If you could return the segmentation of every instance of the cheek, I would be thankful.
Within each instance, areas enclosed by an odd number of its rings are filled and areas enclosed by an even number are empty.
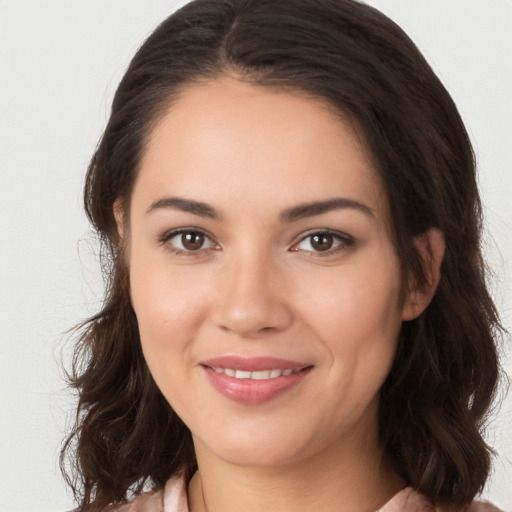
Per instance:
[[[205,308],[204,297],[205,293],[204,288],[199,286],[200,276],[193,278],[186,272],[170,267],[164,258],[155,257],[150,254],[145,254],[143,250],[134,250],[131,255],[130,276],[130,284],[132,304],[137,318],[144,355],[152,372],[164,365],[170,365],[177,360],[176,355],[184,350],[201,324]]]
[[[343,401],[351,396],[350,402],[356,411],[369,402],[377,393],[388,374],[394,358],[401,325],[401,309],[399,305],[400,291],[400,277],[398,264],[393,264],[376,266],[370,261],[368,265],[353,266],[330,275],[326,278],[304,283],[303,295],[308,296],[308,301],[304,305],[302,316],[307,319],[310,329],[314,330],[329,354],[330,362],[329,381],[333,389],[343,389]],[[311,291],[306,295],[306,287]],[[310,293],[313,288],[317,293]]]
[[[400,292],[400,277],[393,265],[385,266],[378,272],[370,266],[360,266],[335,271],[321,278],[314,276],[309,280],[304,280],[298,294],[308,298],[303,304],[302,316],[310,321],[326,340],[338,340],[342,346],[350,345],[355,346],[364,345],[377,338],[384,339],[395,339],[401,324],[401,310],[399,302]]]

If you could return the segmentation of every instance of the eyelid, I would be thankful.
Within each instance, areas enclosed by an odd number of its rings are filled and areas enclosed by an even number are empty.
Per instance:
[[[293,244],[290,250],[294,252],[300,252],[309,253],[310,257],[312,255],[321,257],[328,256],[344,251],[354,244],[355,240],[354,238],[346,233],[328,228],[317,228],[301,234],[299,240]],[[326,235],[326,234],[334,237],[340,242],[332,248],[324,251],[319,251],[299,249],[297,246],[309,238],[315,235]]]
[[[160,244],[165,245],[168,250],[175,254],[189,256],[198,256],[203,255],[207,251],[219,249],[219,245],[215,240],[213,236],[204,229],[192,226],[188,226],[172,229],[167,231],[157,237],[157,240]],[[212,247],[201,248],[195,251],[191,250],[186,250],[175,247],[168,243],[173,238],[184,233],[199,233],[209,240],[212,246]]]
[[[201,228],[193,226],[187,226],[168,230],[161,235],[157,236],[157,240],[161,245],[165,245],[168,250],[177,255],[194,256],[204,255],[205,251],[218,250],[220,247],[213,236],[207,231]],[[315,228],[301,234],[298,240],[292,244],[289,250],[293,252],[301,252],[320,257],[329,256],[348,249],[355,242],[354,238],[346,233],[328,228]],[[183,233],[200,233],[211,243],[210,247],[202,248],[195,250],[191,250],[181,249],[168,243],[171,239]],[[315,235],[329,235],[336,239],[339,243],[332,248],[324,251],[307,250],[298,248],[301,243]]]

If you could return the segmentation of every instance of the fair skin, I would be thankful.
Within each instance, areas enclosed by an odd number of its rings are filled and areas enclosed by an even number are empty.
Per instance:
[[[400,300],[401,283],[400,266],[389,236],[389,212],[383,189],[364,146],[354,129],[320,102],[298,94],[247,84],[233,78],[223,77],[210,82],[187,87],[151,133],[131,198],[127,247],[132,303],[138,320],[143,350],[148,366],[162,393],[192,432],[199,468],[189,487],[189,505],[192,512],[273,511],[375,511],[406,485],[391,469],[378,441],[377,411],[379,390],[392,364],[401,323],[423,312],[436,288],[443,244],[440,235],[432,230],[418,241],[419,250],[435,257],[428,266],[429,285]],[[119,203],[115,210],[121,230],[126,229]]]

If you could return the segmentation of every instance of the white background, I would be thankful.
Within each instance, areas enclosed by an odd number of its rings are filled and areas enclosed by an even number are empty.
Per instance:
[[[113,92],[132,54],[157,23],[183,2],[163,0],[0,0],[0,512],[45,511],[59,512],[73,507],[57,468],[59,445],[72,416],[72,399],[64,387],[59,363],[70,355],[67,330],[98,309],[101,298],[101,282],[96,256],[97,249],[81,208],[81,190],[85,168],[106,121]],[[374,0],[370,2],[392,17],[412,36],[453,95],[468,126],[478,156],[481,190],[486,209],[487,230],[486,251],[495,276],[493,290],[506,328],[512,330],[512,297],[512,0]],[[507,511],[512,511],[512,390],[488,431],[488,438],[500,454],[485,494]],[[512,376],[512,353],[509,342],[504,362]]]

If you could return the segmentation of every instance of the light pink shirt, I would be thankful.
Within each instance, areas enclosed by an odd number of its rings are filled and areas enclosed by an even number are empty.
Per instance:
[[[131,501],[118,507],[108,510],[114,512],[189,512],[185,484],[183,479],[179,478],[171,478],[167,483],[164,489],[156,492],[151,492],[140,495]],[[427,498],[415,491],[411,487],[407,487],[395,495],[395,496],[376,512],[443,512],[443,509],[434,507]],[[499,512],[501,511],[488,502],[480,501],[475,501],[463,512]]]

